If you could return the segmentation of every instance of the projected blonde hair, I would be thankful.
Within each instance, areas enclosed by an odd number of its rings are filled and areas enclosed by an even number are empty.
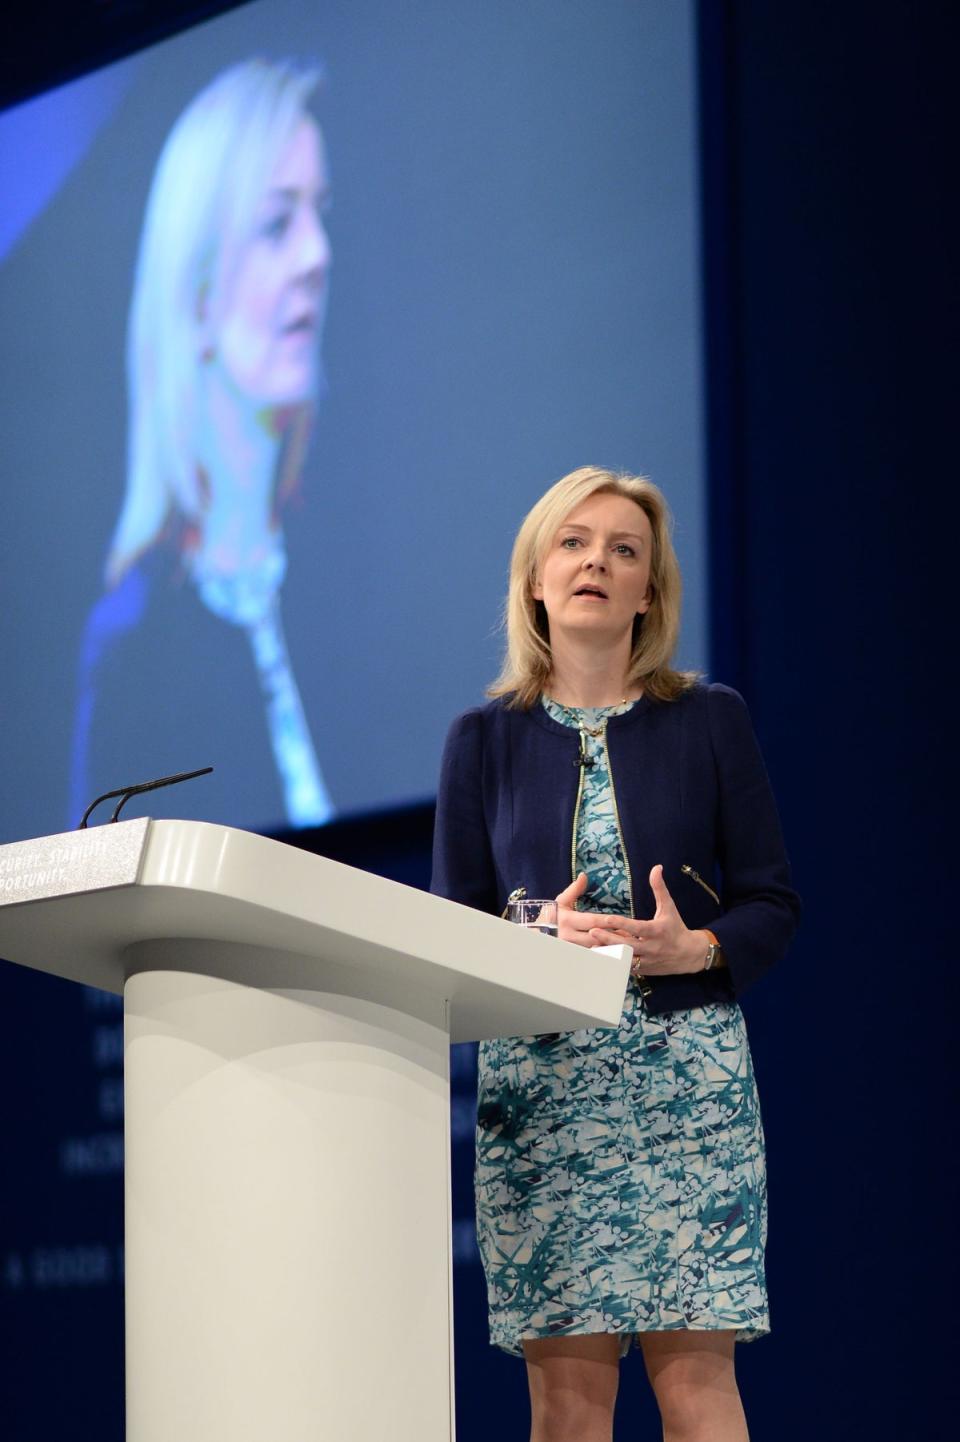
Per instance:
[[[528,709],[543,691],[552,667],[546,610],[533,596],[532,587],[555,534],[568,515],[593,494],[608,493],[623,496],[641,506],[652,528],[651,582],[652,600],[648,611],[635,619],[632,651],[626,681],[629,687],[642,683],[645,694],[660,701],[673,700],[696,683],[697,673],[672,670],[670,665],[678,639],[681,604],[681,576],[671,537],[672,519],[663,493],[648,478],[585,466],[562,478],[535,504],[522,523],[513,548],[506,611],[507,650],[501,674],[488,690],[490,696],[506,696],[510,706]]]
[[[106,564],[106,583],[115,583],[144,550],[156,541],[172,508],[177,508],[186,519],[198,519],[200,508],[196,467],[197,395],[203,344],[201,331],[216,330],[235,267],[273,169],[299,125],[320,73],[293,63],[251,59],[222,72],[186,107],[168,136],[154,174],[143,225],[127,332],[127,379],[129,403],[126,492]]]

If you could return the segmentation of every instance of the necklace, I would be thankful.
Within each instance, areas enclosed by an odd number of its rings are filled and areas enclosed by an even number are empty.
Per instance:
[[[599,737],[603,735],[607,728],[607,718],[604,718],[599,727],[592,727],[581,721],[581,729],[593,737]]]
[[[587,724],[581,717],[579,721],[579,729],[596,738],[604,736],[607,728],[609,717],[604,717],[599,726],[594,727]],[[618,703],[614,703],[610,709],[614,710],[616,706],[623,707],[628,704],[626,696]],[[567,709],[592,710],[606,709],[608,708],[569,708]]]

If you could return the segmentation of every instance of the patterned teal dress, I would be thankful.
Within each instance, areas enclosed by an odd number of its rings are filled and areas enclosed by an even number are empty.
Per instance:
[[[621,1333],[623,1354],[636,1333],[657,1330],[736,1330],[738,1340],[752,1340],[770,1330],[764,1272],[766,1213],[764,1140],[743,1014],[734,1002],[656,1016],[647,1014],[639,988],[630,983],[619,1029],[585,1029],[557,1035],[495,1040],[480,1044],[475,1185],[478,1241],[487,1280],[491,1343],[519,1355],[522,1339],[597,1333]],[[595,765],[585,769],[576,844],[578,865],[590,878],[582,910],[629,915],[628,883],[606,761],[604,721],[626,707],[573,710],[543,699],[553,719],[585,730],[581,734]]]

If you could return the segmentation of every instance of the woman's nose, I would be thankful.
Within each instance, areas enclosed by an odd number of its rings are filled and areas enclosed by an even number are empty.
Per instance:
[[[322,217],[311,207],[306,210],[302,225],[297,257],[298,270],[303,275],[312,277],[321,282],[331,265],[332,253],[329,238]]]
[[[599,546],[586,551],[584,555],[582,564],[586,568],[594,568],[602,570],[606,570],[606,559],[604,551]]]

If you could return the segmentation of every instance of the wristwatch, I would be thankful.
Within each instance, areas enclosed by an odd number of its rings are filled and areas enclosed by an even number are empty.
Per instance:
[[[721,947],[718,942],[712,941],[708,947],[704,963],[703,970],[708,970],[714,967],[718,962],[721,952]]]

